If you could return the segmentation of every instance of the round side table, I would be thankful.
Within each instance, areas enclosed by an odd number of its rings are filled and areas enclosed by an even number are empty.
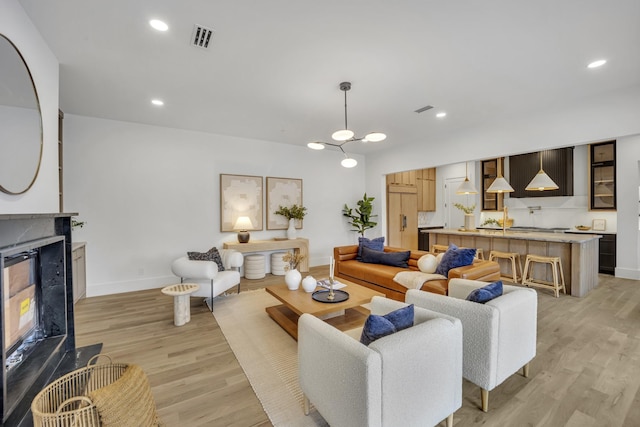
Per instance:
[[[174,298],[174,322],[175,326],[182,326],[190,321],[190,308],[189,295],[199,289],[199,285],[191,283],[181,283],[172,285],[162,288],[161,292],[166,295],[173,296]]]

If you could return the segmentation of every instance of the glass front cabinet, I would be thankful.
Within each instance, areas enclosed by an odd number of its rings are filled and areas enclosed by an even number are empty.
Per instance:
[[[604,143],[590,144],[589,149],[590,180],[589,187],[590,210],[616,210],[616,156],[615,141],[602,142]]]

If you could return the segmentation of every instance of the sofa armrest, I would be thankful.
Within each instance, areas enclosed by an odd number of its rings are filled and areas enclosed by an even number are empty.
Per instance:
[[[450,269],[448,275],[449,280],[456,278],[468,279],[473,280],[491,281],[500,279],[500,267],[498,263],[494,261],[487,261],[479,260],[468,266],[458,267]]]
[[[189,260],[186,255],[175,260],[172,264],[171,269],[174,275],[182,278],[193,279],[214,279],[218,273],[218,267],[216,263],[212,261],[205,261]]]
[[[220,249],[219,252],[224,265],[225,269],[239,268],[243,266],[244,259],[243,255],[239,251],[232,249]]]

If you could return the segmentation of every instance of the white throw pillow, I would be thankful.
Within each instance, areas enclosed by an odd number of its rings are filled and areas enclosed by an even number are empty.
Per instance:
[[[440,264],[441,261],[444,256],[445,252],[443,252],[439,253],[436,257],[436,260],[437,264]]]
[[[430,274],[434,273],[437,267],[438,263],[437,259],[434,255],[430,254],[426,254],[419,258],[418,263],[417,262],[418,267],[421,272]]]

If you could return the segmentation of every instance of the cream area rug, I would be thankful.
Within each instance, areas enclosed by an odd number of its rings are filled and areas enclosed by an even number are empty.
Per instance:
[[[281,303],[265,291],[260,289],[213,299],[213,314],[270,420],[274,426],[329,426],[320,414],[312,407],[309,417],[304,415],[302,392],[298,386],[297,342],[272,320],[265,311],[265,307]]]

